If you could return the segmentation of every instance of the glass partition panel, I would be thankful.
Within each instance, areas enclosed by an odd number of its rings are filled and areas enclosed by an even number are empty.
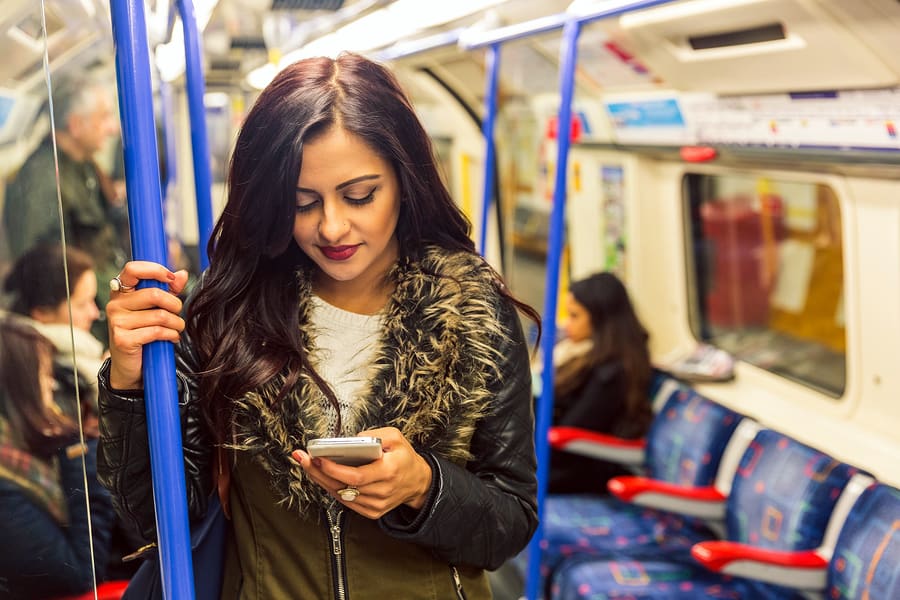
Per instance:
[[[559,134],[557,124],[560,98],[559,61],[562,40],[560,31],[504,44],[501,50],[500,98],[497,132],[499,177],[508,249],[507,255],[512,257],[510,279],[513,290],[540,311],[543,307],[549,220],[554,194]],[[612,67],[599,68],[599,48],[609,54],[602,32],[587,27],[578,41],[578,62],[572,106],[572,122],[569,133],[573,145],[583,141],[609,141],[601,137],[607,129],[600,96],[603,87],[596,77],[614,71]],[[566,234],[560,274],[560,293],[566,293],[570,272],[568,242]],[[573,178],[570,170],[569,193],[578,185],[579,172]],[[603,62],[615,63],[616,59],[605,58]]]
[[[102,2],[0,0],[0,54],[0,159],[2,222],[0,229],[0,274],[3,280],[3,313],[0,322],[0,506],[6,551],[0,554],[0,596],[20,598],[60,598],[89,592],[107,579],[127,577],[130,569],[122,567],[121,556],[138,548],[131,541],[115,542],[117,523],[108,495],[96,478],[96,452],[98,433],[97,372],[106,351],[106,327],[102,312],[109,295],[108,283],[127,257],[128,240],[123,185],[112,178],[119,133],[109,26]]]
[[[710,341],[749,363],[839,397],[845,388],[845,336],[843,293],[843,248],[840,204],[833,188],[821,183],[770,179],[761,175],[690,175],[685,178],[685,201],[691,235],[688,253],[694,274],[691,292],[694,309],[693,330],[698,339]]]
[[[500,51],[499,94],[495,135],[497,151],[497,179],[499,183],[507,262],[507,278],[512,290],[517,296],[541,312],[543,312],[549,220],[552,205],[556,157],[556,136],[555,125],[559,108],[559,75],[558,58],[561,38],[559,32],[505,43]]]

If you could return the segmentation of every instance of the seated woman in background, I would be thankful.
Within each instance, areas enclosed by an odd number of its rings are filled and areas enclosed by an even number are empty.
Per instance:
[[[77,418],[74,411],[76,383],[79,387],[85,432],[97,435],[97,373],[104,357],[104,344],[90,333],[91,327],[101,314],[96,303],[97,285],[93,262],[90,256],[83,251],[70,247],[64,250],[60,244],[45,244],[34,247],[18,259],[7,276],[4,287],[10,295],[10,310],[30,320],[29,323],[55,345],[54,375],[57,381],[57,403],[71,418]],[[77,377],[72,365],[77,363]],[[67,286],[72,302],[68,302]]]
[[[630,439],[642,437],[647,431],[653,415],[647,393],[653,372],[648,349],[648,333],[638,320],[624,285],[613,273],[603,272],[571,284],[567,300],[568,318],[564,325],[566,336],[554,349],[555,389],[553,425],[583,428]],[[552,449],[549,486],[550,493],[606,493],[606,481],[615,476],[630,473],[619,465]]]
[[[23,320],[11,315],[0,319],[0,519],[5,550],[0,553],[0,598],[27,598],[35,600],[66,594],[84,593],[92,588],[95,576],[91,553],[91,534],[93,538],[93,557],[98,581],[102,580],[107,562],[114,514],[109,496],[96,480],[97,438],[81,440],[76,422],[64,414],[53,398],[53,345]],[[90,523],[85,498],[85,478],[90,502]],[[86,469],[86,478],[82,470],[83,458]]]

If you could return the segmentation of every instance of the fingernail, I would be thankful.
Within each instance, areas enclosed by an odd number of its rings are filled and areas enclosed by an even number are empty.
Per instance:
[[[312,459],[312,464],[317,467],[321,467],[321,459],[317,457]]]

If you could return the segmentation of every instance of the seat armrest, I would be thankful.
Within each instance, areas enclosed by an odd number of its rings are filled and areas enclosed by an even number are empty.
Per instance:
[[[551,446],[556,449],[593,458],[619,463],[625,465],[641,466],[645,456],[646,439],[626,439],[585,429],[573,427],[551,427],[548,432],[548,439]]]
[[[751,545],[726,541],[707,541],[693,545],[691,553],[693,558],[709,570],[733,576],[752,579],[776,585],[805,590],[824,590],[826,583],[826,573],[828,561],[815,550],[791,551],[781,551],[759,548]]]
[[[649,507],[711,520],[723,520],[725,513],[726,497],[712,486],[700,487],[689,487],[644,477],[628,476],[619,476],[608,481],[608,488],[613,495],[623,501]]]
[[[97,586],[96,595],[91,591],[76,595],[70,595],[53,598],[55,600],[94,600],[95,596],[99,600],[119,600],[125,592],[129,582],[126,580],[113,580],[101,583]]]

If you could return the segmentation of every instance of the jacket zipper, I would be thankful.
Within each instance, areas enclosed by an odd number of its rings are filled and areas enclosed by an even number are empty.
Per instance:
[[[451,566],[451,571],[458,600],[466,600],[460,576],[458,571],[455,566]]]
[[[346,577],[344,561],[344,556],[342,550],[343,533],[342,528],[344,513],[344,509],[339,509],[335,511],[327,510],[326,512],[331,538],[331,558],[332,574],[336,600],[348,600],[348,596],[346,588]]]

